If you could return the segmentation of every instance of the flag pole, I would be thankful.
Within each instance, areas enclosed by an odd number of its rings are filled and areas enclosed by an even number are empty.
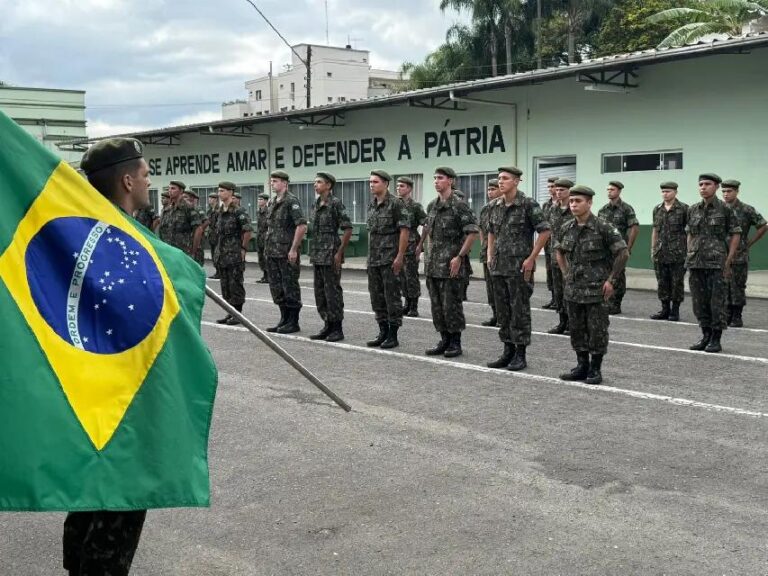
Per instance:
[[[331,390],[297,360],[267,335],[264,331],[259,328],[224,300],[222,296],[206,285],[206,295],[219,305],[223,309],[234,317],[253,334],[299,372],[313,384],[329,397],[339,406],[347,412],[351,411],[351,406],[343,400]]]

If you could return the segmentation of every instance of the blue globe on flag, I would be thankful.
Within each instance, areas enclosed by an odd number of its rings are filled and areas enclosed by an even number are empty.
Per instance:
[[[51,328],[65,341],[76,348],[99,354],[116,354],[136,346],[152,331],[160,315],[164,298],[162,277],[153,259],[144,247],[125,231],[94,219],[81,217],[62,217],[47,222],[29,242],[25,256],[26,271],[32,298],[39,312]]]

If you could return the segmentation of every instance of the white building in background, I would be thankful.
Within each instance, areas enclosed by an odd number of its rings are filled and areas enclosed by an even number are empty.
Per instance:
[[[311,86],[310,103],[312,107],[343,102],[350,102],[377,96],[385,96],[402,89],[405,83],[399,72],[371,68],[369,61],[370,51],[353,49],[348,45],[344,47],[301,44],[292,47],[305,61],[309,61],[311,66]],[[223,120],[249,117],[307,108],[306,67],[296,54],[292,52],[292,61],[282,72],[247,81],[244,86],[248,93],[248,99],[224,103],[222,107]]]

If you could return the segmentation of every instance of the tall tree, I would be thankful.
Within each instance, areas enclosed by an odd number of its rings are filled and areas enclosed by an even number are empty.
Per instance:
[[[491,75],[496,76],[498,72],[498,45],[497,40],[498,36],[500,9],[500,2],[497,0],[441,0],[439,6],[441,11],[445,12],[448,8],[458,11],[470,11],[473,25],[486,32],[488,36],[487,44],[490,53],[491,67]]]

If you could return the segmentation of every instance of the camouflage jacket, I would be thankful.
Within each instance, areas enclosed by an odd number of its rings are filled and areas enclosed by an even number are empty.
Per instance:
[[[206,212],[206,217],[209,224],[205,232],[211,246],[215,246],[216,242],[216,223],[221,209],[220,205],[215,208],[208,208]]]
[[[728,238],[735,234],[741,234],[741,227],[736,213],[726,204],[715,196],[708,205],[703,200],[689,207],[687,226],[686,230],[690,238],[687,251],[686,266],[690,269],[723,269],[728,252]]]
[[[427,215],[422,205],[410,198],[406,201],[401,199],[408,213],[409,225],[409,242],[407,252],[412,254],[420,240],[420,236],[417,227],[422,226],[426,223]]]
[[[573,219],[573,216],[568,205],[563,208],[558,204],[550,208],[549,216],[548,220],[550,224],[551,234],[551,243],[554,248],[559,240],[560,240],[563,227],[567,222]]]
[[[552,209],[555,204],[552,198],[550,197],[541,205],[542,211],[546,220],[551,223],[550,218],[550,214]],[[551,248],[554,242],[554,239],[550,239],[545,246],[545,252],[550,254]]]
[[[268,226],[268,207],[264,206],[263,208],[257,208],[257,225],[256,238],[257,248],[264,249],[266,243],[266,239]]]
[[[734,203],[730,205],[731,209],[735,212],[741,227],[741,239],[734,263],[741,264],[749,263],[749,252],[747,248],[749,232],[752,226],[758,229],[767,224],[765,219],[753,206],[743,203],[737,199]]]
[[[409,215],[403,201],[388,192],[381,203],[377,203],[375,196],[368,208],[367,226],[369,233],[369,250],[367,262],[367,266],[377,266],[391,264],[397,255],[399,244],[400,229],[410,227]]]
[[[147,205],[147,207],[137,210],[134,217],[138,222],[150,230],[152,230],[152,225],[157,217],[156,213],[153,207]]]
[[[242,263],[243,259],[241,251],[244,246],[242,239],[244,233],[252,230],[250,219],[244,208],[230,205],[229,209],[222,208],[216,219],[216,233],[217,243],[216,248],[217,266],[227,267]]]
[[[481,241],[481,249],[480,260],[482,263],[486,263],[487,259],[488,235],[490,219],[490,212],[493,201],[489,201],[481,210],[478,220],[479,228],[482,234]]]
[[[196,229],[202,224],[202,220],[199,211],[180,198],[175,204],[171,204],[163,210],[160,221],[158,232],[159,237],[165,242],[182,250],[188,254],[192,253],[193,236]]]
[[[689,206],[676,199],[669,210],[665,209],[664,203],[658,204],[653,210],[653,227],[656,232],[656,244],[652,247],[653,261],[662,264],[681,263],[685,261],[687,249],[686,242],[686,230]]]
[[[512,203],[507,206],[503,195],[493,201],[489,221],[489,232],[495,236],[494,252],[491,256],[493,261],[489,267],[493,276],[513,276],[521,269],[522,263],[532,253],[534,242],[534,233],[547,231],[551,228],[544,216],[542,209],[537,202],[518,190]]]
[[[619,198],[615,206],[610,201],[600,209],[598,213],[598,217],[610,222],[619,232],[625,243],[628,239],[628,232],[631,227],[640,224],[632,206],[624,202]]]
[[[452,193],[444,203],[438,199],[431,203],[426,222],[428,236],[430,240],[430,248],[426,257],[425,266],[425,276],[440,278],[450,278],[450,261],[458,255],[467,235],[479,232],[474,214],[468,204]],[[468,276],[469,270],[466,264],[466,259],[462,259],[459,277],[464,278]]]
[[[339,236],[339,229],[345,230],[353,227],[344,205],[340,199],[331,194],[327,204],[321,204],[321,198],[317,198],[314,208],[311,223],[310,262],[316,265],[332,265],[334,261],[334,256],[341,244]]]
[[[556,247],[564,256],[568,265],[567,273],[564,278],[565,282],[564,299],[578,303],[598,303],[603,301],[603,285],[610,275],[615,255],[628,247],[626,243],[616,228],[606,221],[591,214],[585,224],[581,227],[574,218],[566,223],[561,230],[561,238]]]
[[[287,258],[289,252],[292,245],[297,226],[308,224],[302,210],[298,198],[291,193],[286,191],[282,197],[276,197],[271,200],[268,205],[267,222],[267,232],[265,246],[265,256],[276,258]]]

